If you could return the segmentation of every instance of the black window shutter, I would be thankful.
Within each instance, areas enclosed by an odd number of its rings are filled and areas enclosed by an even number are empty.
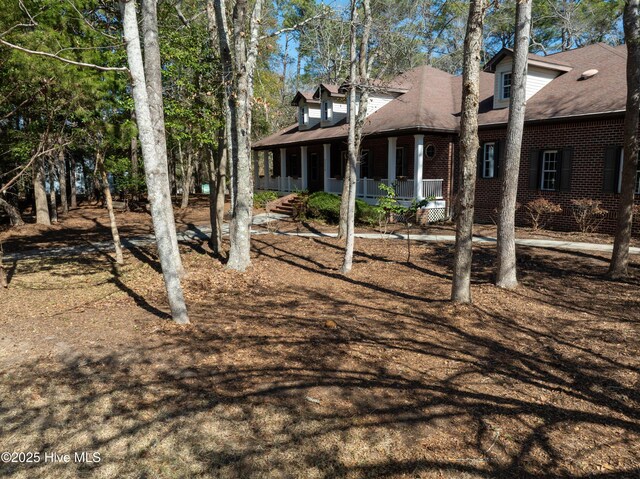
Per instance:
[[[540,158],[541,150],[537,149],[531,149],[530,154],[529,177],[529,189],[539,189],[540,187],[539,181],[540,163]]]
[[[477,177],[480,178],[484,178],[483,173],[483,159],[484,147],[484,143],[481,143],[477,154]]]
[[[560,178],[559,187],[559,191],[570,191],[573,148],[571,147],[567,147],[561,151],[562,158],[559,167],[560,168],[559,173]]]
[[[606,193],[617,193],[618,185],[618,172],[620,152],[620,148],[615,146],[609,146],[605,148],[604,159],[603,182],[603,191]]]

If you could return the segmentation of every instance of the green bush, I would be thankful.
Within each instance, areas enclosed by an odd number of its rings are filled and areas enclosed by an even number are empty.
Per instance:
[[[263,191],[254,194],[254,207],[259,208],[263,208],[270,202],[276,200],[278,196],[277,192],[273,191]]]
[[[313,219],[319,219],[332,224],[338,223],[340,214],[341,197],[335,194],[323,192],[317,192],[310,195],[306,202],[306,206],[305,217]],[[379,214],[376,208],[357,198],[356,203],[355,222],[362,224],[377,224]]]

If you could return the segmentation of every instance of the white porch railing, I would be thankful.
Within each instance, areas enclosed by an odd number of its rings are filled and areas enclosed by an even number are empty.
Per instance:
[[[288,193],[302,190],[302,181],[300,178],[284,177],[260,177],[256,185],[256,189],[278,191],[282,193]],[[385,195],[385,192],[380,188],[380,184],[390,185],[389,179],[374,180],[374,179],[364,178],[357,180],[356,193],[358,197],[365,198],[377,198]],[[424,179],[422,182],[422,196],[425,198],[433,197],[437,199],[443,199],[443,179]],[[412,200],[415,196],[414,179],[394,181],[397,198],[401,200]],[[325,191],[336,194],[341,194],[342,190],[343,180],[332,178],[326,179]]]

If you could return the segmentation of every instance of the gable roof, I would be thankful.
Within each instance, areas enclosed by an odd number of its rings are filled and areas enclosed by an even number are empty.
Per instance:
[[[314,98],[314,94],[311,92],[305,92],[297,91],[297,92],[293,99],[291,103],[292,106],[297,106],[299,103],[301,99],[303,99],[308,103],[315,104],[319,104],[319,100],[318,100]]]
[[[550,55],[551,60],[573,66],[571,70],[558,76],[528,100],[525,113],[525,121],[546,120],[621,112],[625,111],[626,99],[626,83],[625,79],[626,63],[626,49],[624,45],[612,47],[603,43],[599,43],[577,49]],[[481,93],[480,98],[479,125],[507,123],[508,118],[508,108],[493,110],[494,74],[482,72],[480,78]],[[591,69],[598,69],[598,74],[588,80],[580,80],[582,73]]]
[[[557,70],[560,74],[527,101],[525,121],[538,121],[624,112],[626,102],[626,46],[613,47],[601,43],[544,57],[535,55],[533,60],[543,59],[547,65],[554,65],[564,70]],[[425,131],[454,133],[458,130],[461,107],[462,78],[428,66],[421,66],[399,75],[388,84],[406,91],[366,118],[363,135],[388,134],[395,131],[418,132]],[[318,125],[300,132],[297,123],[254,143],[254,148],[261,149],[270,147],[324,142],[334,139],[348,137],[347,121],[343,120],[333,126],[322,128]],[[495,75],[486,68],[480,74],[479,126],[506,125],[508,118],[508,108],[493,109],[493,100]],[[598,69],[598,74],[586,80],[580,80],[582,73],[591,69]]]
[[[541,56],[530,52],[527,56],[529,65],[534,65],[553,70],[564,72],[571,70],[571,66],[564,62],[551,58],[551,56]],[[503,48],[485,64],[484,71],[489,72],[495,72],[495,68],[505,57],[514,55],[513,49],[507,48]]]

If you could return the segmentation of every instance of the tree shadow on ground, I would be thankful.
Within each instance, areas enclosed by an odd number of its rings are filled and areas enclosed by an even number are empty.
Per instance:
[[[598,311],[589,310],[587,295],[603,288],[586,275],[592,260],[565,256],[566,263],[533,253],[524,257],[527,286],[513,292],[501,292],[474,306],[455,306],[435,301],[427,302],[416,292],[442,279],[423,275],[403,288],[378,287],[377,279],[347,278],[332,271],[334,249],[326,247],[303,253],[283,240],[254,240],[256,262],[268,262],[272,275],[267,292],[243,290],[224,302],[214,295],[192,305],[190,313],[194,326],[145,333],[142,344],[131,343],[123,350],[77,354],[63,359],[34,360],[0,372],[0,450],[89,450],[103,453],[101,464],[0,464],[3,476],[64,477],[98,474],[104,477],[327,477],[334,478],[399,477],[512,478],[636,478],[640,473],[640,368],[635,311],[619,304],[610,320],[597,321]],[[592,312],[584,319],[562,302],[552,308],[539,288],[563,287],[567,297],[578,291],[576,305]],[[383,274],[406,269],[385,259]],[[549,262],[568,273],[552,282],[556,275]],[[436,261],[431,267],[439,274],[445,269]],[[333,320],[338,327],[326,328],[326,320]]]

